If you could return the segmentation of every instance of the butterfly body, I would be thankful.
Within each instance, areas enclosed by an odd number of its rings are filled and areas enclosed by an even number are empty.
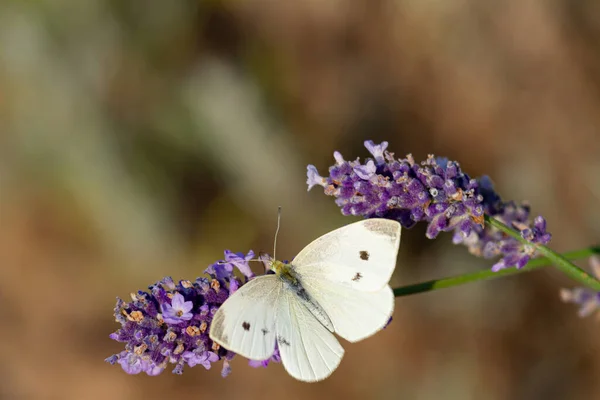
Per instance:
[[[296,272],[292,264],[287,264],[277,260],[271,259],[270,264],[270,269],[274,271],[277,276],[282,280],[284,289],[296,294],[297,298],[301,300],[302,304],[330,331],[334,331],[333,325],[325,311],[314,298],[313,299],[304,287],[303,287],[301,278]]]

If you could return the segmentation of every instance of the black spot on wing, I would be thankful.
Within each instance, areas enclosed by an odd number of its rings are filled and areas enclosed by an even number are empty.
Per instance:
[[[279,346],[280,345],[282,345],[289,346],[290,344],[286,339],[281,336],[278,336],[277,338]]]
[[[368,251],[364,250],[363,250],[359,252],[359,255],[360,259],[365,261],[369,260],[370,255]]]
[[[268,334],[269,332],[270,331],[265,328],[262,328],[261,331],[263,334],[264,335]]]
[[[352,281],[358,281],[362,278],[362,274],[359,272],[358,271],[352,279]]]
[[[245,331],[249,331],[251,324],[245,321],[242,323],[242,327]]]

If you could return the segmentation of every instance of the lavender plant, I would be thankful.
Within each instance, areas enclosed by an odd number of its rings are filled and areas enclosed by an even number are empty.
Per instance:
[[[397,220],[406,228],[410,228],[422,220],[428,224],[426,236],[433,240],[441,231],[454,232],[453,242],[464,244],[473,255],[490,258],[502,255],[501,259],[491,267],[495,271],[510,267],[523,268],[535,254],[538,244],[546,245],[552,237],[546,230],[546,221],[540,215],[531,222],[529,205],[503,201],[495,191],[489,178],[473,179],[463,172],[458,163],[430,155],[424,162],[417,164],[410,153],[405,159],[395,159],[393,153],[386,152],[387,142],[376,145],[371,141],[366,141],[365,146],[374,157],[363,164],[358,160],[346,161],[338,151],[334,153],[336,163],[330,168],[328,178],[321,177],[314,166],[308,165],[308,190],[317,185],[323,186],[325,194],[334,197],[343,214],[368,218],[377,217]],[[525,242],[521,242],[492,227],[486,227],[484,223],[484,213],[516,228]]]
[[[498,273],[507,268],[512,269],[505,274],[512,274],[544,266],[549,261],[572,278],[595,290],[600,292],[600,281],[546,246],[552,237],[546,230],[546,220],[540,216],[531,219],[529,204],[505,201],[495,192],[490,178],[485,176],[474,180],[460,169],[460,163],[431,155],[419,165],[410,154],[405,159],[396,159],[393,153],[387,151],[388,143],[376,144],[370,140],[363,143],[372,156],[361,163],[359,159],[347,162],[339,152],[334,152],[335,164],[329,168],[329,176],[323,178],[312,164],[307,167],[307,180],[308,190],[318,185],[323,187],[326,195],[334,197],[343,214],[370,218],[375,217],[395,219],[405,227],[410,228],[420,221],[428,222],[427,237],[433,240],[441,231],[454,232],[453,243],[465,245],[473,255],[488,258],[500,256],[500,260],[493,264],[490,272]],[[493,277],[490,273],[475,273],[425,283],[395,290],[397,295],[412,294],[418,288],[430,290]],[[548,260],[541,260],[524,269],[531,259],[542,254]],[[588,249],[584,255],[594,254],[594,249]]]
[[[588,248],[560,255],[547,248],[552,235],[547,232],[545,219],[541,216],[531,217],[529,204],[501,200],[488,177],[472,178],[462,171],[458,162],[432,156],[418,164],[410,154],[402,160],[387,151],[388,142],[377,144],[366,140],[365,146],[372,156],[361,163],[359,159],[347,162],[339,152],[334,153],[335,164],[330,167],[328,176],[322,177],[312,164],[307,167],[308,190],[321,185],[326,195],[334,197],[343,214],[371,218],[376,217],[397,220],[407,229],[419,222],[427,223],[426,237],[434,239],[442,232],[453,232],[453,243],[466,246],[470,253],[479,257],[499,259],[487,270],[415,284],[394,289],[395,296],[404,296],[533,270],[552,264],[585,287],[561,290],[562,300],[580,305],[579,315],[586,316],[600,308],[600,259],[592,258],[593,276],[568,261],[600,253],[600,248]],[[221,376],[226,377],[231,371],[230,362],[236,355],[211,340],[208,334],[213,315],[224,301],[242,285],[255,277],[249,265],[254,253],[235,253],[225,250],[225,258],[209,266],[205,271],[206,277],[175,283],[169,276],[150,286],[148,291],[133,292],[129,303],[118,298],[114,314],[121,327],[109,337],[125,344],[125,350],[106,359],[111,364],[119,363],[125,372],[132,374],[144,372],[150,375],[158,375],[173,363],[173,373],[181,374],[185,366],[203,365],[208,370],[216,361],[223,360]],[[281,362],[278,349],[269,360],[248,362],[253,367],[265,367],[271,362]],[[243,279],[234,276],[236,269]]]

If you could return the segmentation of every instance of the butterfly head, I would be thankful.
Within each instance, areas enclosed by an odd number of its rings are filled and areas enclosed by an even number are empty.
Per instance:
[[[293,268],[291,264],[277,260],[265,253],[261,253],[259,258],[263,263],[266,269],[273,271],[276,275],[285,280],[293,284],[297,283],[297,278]]]
[[[296,276],[291,265],[274,259],[270,259],[268,264],[268,268],[272,270],[277,275],[283,279],[289,281],[293,283],[296,282]]]
[[[288,269],[289,271],[289,265],[286,264],[280,261],[271,258],[269,268],[273,271],[278,275],[280,275],[285,274]]]

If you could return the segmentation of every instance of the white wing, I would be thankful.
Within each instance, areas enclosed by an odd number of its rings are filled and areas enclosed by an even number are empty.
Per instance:
[[[223,303],[213,317],[210,330],[210,338],[227,349],[253,360],[264,360],[270,358],[274,352],[276,336],[275,322],[277,306],[279,302],[283,287],[282,280],[275,275],[268,275],[255,278],[244,285]]]
[[[401,225],[395,221],[377,218],[364,220],[342,227],[322,236],[309,244],[297,255],[291,263],[297,273],[302,276],[309,276],[343,284],[358,290],[373,292],[378,291],[388,283],[395,268],[398,249],[400,243]]]
[[[387,285],[376,292],[370,292],[360,291],[348,286],[327,281],[310,276],[305,276],[301,281],[304,288],[315,301],[324,309],[333,325],[336,334],[351,342],[357,342],[374,334],[383,328],[388,322],[393,313],[395,300],[392,289]]]
[[[333,334],[324,327],[301,302],[294,292],[287,290],[282,293],[279,301],[276,320],[277,342],[284,368],[293,377],[302,381],[311,382],[319,381],[328,377],[338,366],[344,353],[344,350]]]

